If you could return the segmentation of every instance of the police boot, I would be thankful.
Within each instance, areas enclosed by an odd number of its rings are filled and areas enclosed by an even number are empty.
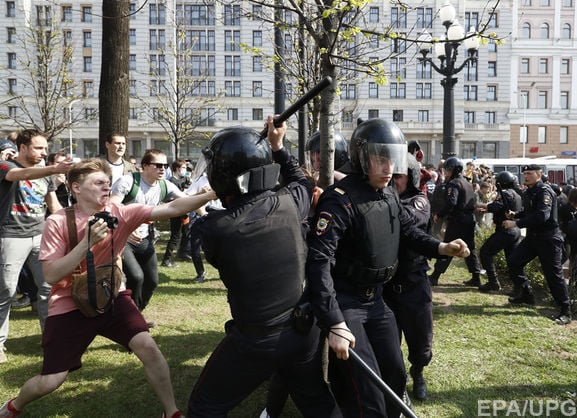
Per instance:
[[[502,289],[499,282],[495,274],[496,273],[487,273],[488,278],[488,282],[486,284],[482,285],[479,286],[479,291],[482,292],[498,291]]]
[[[423,371],[422,367],[411,366],[410,370],[410,374],[412,378],[413,382],[413,395],[416,400],[422,401],[426,399],[427,395],[427,385],[422,373]]]
[[[462,283],[466,286],[480,287],[479,286],[481,285],[480,278],[480,273],[476,272],[478,273],[472,273],[472,278],[469,280]]]
[[[554,318],[555,322],[559,325],[565,325],[569,324],[572,320],[572,316],[571,312],[570,305],[563,305],[559,314]]]
[[[528,285],[522,287],[520,292],[515,296],[509,297],[509,302],[512,304],[524,304],[535,305],[535,297],[532,288]]]

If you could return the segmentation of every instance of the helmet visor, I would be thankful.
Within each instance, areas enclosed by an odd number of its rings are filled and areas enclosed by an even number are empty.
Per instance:
[[[408,170],[407,151],[407,144],[372,143],[367,143],[364,152],[363,151],[359,157],[362,168],[364,174],[368,175],[371,171],[379,168],[375,166],[386,164],[390,165],[392,170],[391,174],[407,174]]]

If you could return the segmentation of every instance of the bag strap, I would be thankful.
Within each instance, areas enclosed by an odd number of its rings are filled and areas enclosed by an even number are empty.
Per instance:
[[[135,172],[131,173],[133,180],[131,188],[129,192],[124,198],[122,202],[124,204],[125,204],[133,200],[136,196],[139,190],[140,186],[140,180],[141,176],[139,172]]]
[[[76,223],[75,221],[74,206],[70,206],[65,208],[66,217],[67,223],[67,227],[69,239],[69,245],[71,250],[78,244]],[[73,272],[75,274],[81,274],[81,268],[80,263]]]

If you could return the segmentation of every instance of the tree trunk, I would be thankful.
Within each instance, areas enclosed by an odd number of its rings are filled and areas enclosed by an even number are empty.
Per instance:
[[[102,60],[99,93],[99,149],[102,154],[105,148],[104,144],[106,136],[112,133],[128,134],[129,96],[129,24],[130,0],[103,0],[102,47]]]

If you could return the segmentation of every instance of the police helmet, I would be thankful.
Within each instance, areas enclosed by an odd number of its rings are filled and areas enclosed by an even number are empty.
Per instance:
[[[408,178],[407,187],[412,187],[416,190],[420,190],[421,170],[420,165],[415,156],[409,153],[407,159],[408,157],[408,171],[407,169]]]
[[[280,169],[278,164],[273,164],[272,151],[267,140],[261,138],[259,133],[252,129],[238,126],[222,129],[213,136],[208,147],[202,151],[207,162],[206,171],[210,185],[219,198],[266,190],[274,187],[277,183]]]
[[[443,168],[447,170],[451,170],[451,178],[453,178],[457,177],[463,172],[464,166],[462,160],[456,157],[450,157],[448,158],[447,158],[443,166]]]
[[[379,159],[388,159],[394,163],[393,174],[406,174],[408,169],[407,160],[408,151],[404,136],[400,129],[395,123],[381,119],[369,119],[360,123],[353,132],[349,146],[349,152],[353,171],[361,174],[368,175],[370,170],[371,157],[375,157]]]
[[[496,184],[502,189],[510,189],[514,188],[517,182],[517,178],[515,175],[508,171],[502,171],[497,174],[495,178],[496,178]]]
[[[334,155],[334,170],[337,170],[349,161],[348,147],[347,140],[341,132],[335,131],[334,134],[334,146],[335,150]],[[307,155],[307,160],[313,167],[312,156],[316,153],[320,153],[320,133],[318,130],[310,137],[306,143],[305,148]],[[318,171],[318,166],[315,170],[314,166],[312,171]]]

